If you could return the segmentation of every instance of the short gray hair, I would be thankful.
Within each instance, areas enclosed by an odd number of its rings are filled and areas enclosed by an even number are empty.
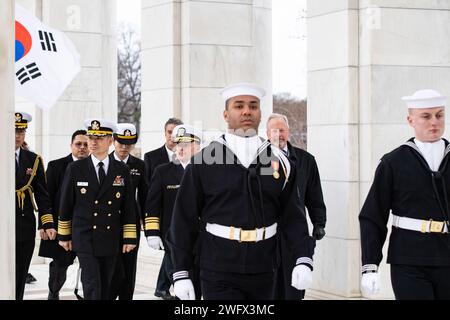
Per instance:
[[[269,117],[267,121],[267,127],[269,123],[272,119],[283,119],[289,129],[289,124],[288,119],[285,115],[277,113],[272,113]]]

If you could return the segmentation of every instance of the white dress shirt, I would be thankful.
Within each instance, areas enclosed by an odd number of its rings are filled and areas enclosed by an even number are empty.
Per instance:
[[[173,162],[173,161],[174,157],[173,159],[174,152],[167,147],[167,145],[165,145],[165,147],[169,160],[169,162]]]
[[[105,159],[101,160],[97,159],[94,155],[91,155],[91,158],[97,175],[98,181],[99,179],[99,165],[98,167],[99,162],[103,162],[104,165],[103,166],[105,173],[106,176],[108,172],[109,162],[109,158],[107,155]]]
[[[16,160],[19,164],[19,160],[20,152],[21,148],[18,148],[15,152]]]
[[[113,153],[115,160],[122,162],[124,162],[126,164],[129,158],[129,154],[124,160],[122,160],[117,156],[116,152]]]
[[[417,139],[413,139],[415,143],[421,152],[429,166],[432,171],[438,171],[440,165],[444,157],[445,147],[445,142],[441,139],[435,142],[422,142]]]

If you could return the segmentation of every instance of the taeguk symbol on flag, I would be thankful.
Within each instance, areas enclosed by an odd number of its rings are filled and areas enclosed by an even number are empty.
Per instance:
[[[31,49],[32,43],[32,38],[30,34],[26,28],[19,22],[15,20],[15,60],[16,62],[26,56]]]

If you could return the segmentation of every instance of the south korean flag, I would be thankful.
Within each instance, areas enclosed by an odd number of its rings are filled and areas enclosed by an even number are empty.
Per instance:
[[[44,24],[32,14],[16,3],[15,8],[15,65],[16,93],[34,103],[42,109],[47,110],[52,107],[75,77],[81,69],[80,62],[80,57],[75,47],[71,41],[64,33],[54,29]]]

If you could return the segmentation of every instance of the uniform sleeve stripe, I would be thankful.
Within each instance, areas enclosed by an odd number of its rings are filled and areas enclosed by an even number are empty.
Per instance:
[[[60,221],[59,219],[58,224],[58,234],[65,236],[71,235],[72,225],[72,221]]]
[[[375,264],[367,264],[362,266],[362,270],[363,274],[365,272],[373,271],[376,272],[378,271],[378,266]]]
[[[60,229],[59,227],[58,232],[59,234],[64,236],[67,235],[71,235],[71,229]]]
[[[160,230],[160,224],[158,223],[145,223],[145,230]]]
[[[180,272],[175,272],[173,275],[173,280],[175,281],[185,279],[189,279],[189,275],[188,271],[178,271]]]
[[[43,224],[51,223],[55,222],[53,220],[53,216],[50,214],[44,214],[41,218],[42,225]]]
[[[123,238],[134,239],[138,238],[137,237],[137,236],[136,232],[126,231],[124,231],[123,234]]]

